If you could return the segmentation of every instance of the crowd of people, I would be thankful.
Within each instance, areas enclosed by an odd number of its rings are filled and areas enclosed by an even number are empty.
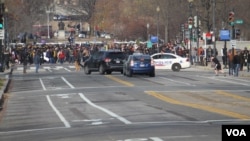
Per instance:
[[[237,51],[237,50],[233,48],[234,49],[229,50],[227,54],[227,52],[224,52],[223,57],[224,57],[223,62],[223,63],[225,66],[225,68],[228,63],[229,71],[229,75],[237,76],[239,75],[239,71],[243,71],[243,67],[246,66],[247,68],[247,72],[249,72],[250,70],[250,53],[249,51],[245,46],[244,50]]]
[[[247,68],[247,72],[249,72],[250,70],[250,53],[245,46],[244,50],[237,50],[233,48],[228,51],[226,47],[223,47],[221,51],[224,68],[228,68],[227,67],[228,64],[229,74],[229,75],[237,77],[239,76],[239,71],[243,71],[243,67],[246,66]],[[211,60],[215,66],[215,73],[217,76],[219,71],[220,72],[224,73],[223,69],[221,64],[216,56],[212,56]]]
[[[145,44],[119,44],[114,43],[110,44],[71,44],[67,45],[63,44],[50,44],[36,45],[28,44],[24,46],[17,46],[11,49],[10,55],[10,59],[7,59],[12,63],[24,64],[24,74],[26,71],[27,65],[32,64],[36,65],[36,72],[38,73],[39,66],[45,63],[52,64],[60,64],[67,63],[75,65],[76,71],[80,70],[82,65],[87,58],[94,52],[100,50],[106,50],[111,49],[120,50],[125,52],[129,55],[136,51],[146,54],[153,54],[159,52],[169,53],[173,53],[183,57],[187,57],[191,56],[192,61],[201,65],[205,65],[204,58],[205,58],[213,62],[211,59],[218,55],[218,51],[213,49],[209,45],[206,50],[201,47],[193,47],[190,54],[189,52],[190,50],[181,45],[177,45],[173,43],[167,43],[160,46],[154,45],[150,48]],[[229,69],[229,75],[233,75],[238,76],[238,70],[243,70],[243,65],[247,66],[247,70],[249,73],[250,61],[250,56],[249,51],[245,48],[246,49],[238,53],[235,49],[233,54],[231,50],[227,51],[224,47],[221,52],[223,61],[224,69],[228,63]]]

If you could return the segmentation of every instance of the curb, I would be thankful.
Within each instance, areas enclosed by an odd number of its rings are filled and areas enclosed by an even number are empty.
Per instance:
[[[3,102],[4,104],[4,93],[6,92],[9,85],[11,79],[10,78],[11,73],[12,75],[13,68],[11,68],[9,73],[8,71],[6,75],[5,74],[5,79],[7,80],[5,80],[3,85],[1,89],[0,90],[0,111],[1,111],[3,107],[2,106]]]
[[[209,66],[191,66],[191,68],[195,68],[196,69],[210,71],[214,71],[214,68],[213,68]],[[243,69],[243,71],[239,71],[239,77],[250,77],[250,72],[246,72],[248,71]],[[225,72],[228,72],[227,68]],[[224,68],[223,70],[225,70]]]

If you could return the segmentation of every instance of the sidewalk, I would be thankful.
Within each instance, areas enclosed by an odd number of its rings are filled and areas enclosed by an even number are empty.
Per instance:
[[[207,66],[195,65],[191,65],[191,68],[194,68],[207,71],[214,71],[214,67],[211,67],[211,63],[209,62]],[[243,68],[243,71],[239,71],[239,77],[250,77],[250,72],[247,72],[247,69],[245,65]],[[228,67],[227,69],[223,69],[226,74],[228,75],[228,70],[229,72]]]
[[[10,69],[6,70],[5,71],[0,73],[0,78],[3,79],[4,79],[4,81],[3,85],[0,90],[0,112],[2,109],[2,105],[4,101],[4,96],[3,96],[6,91],[8,86],[10,82],[10,75],[12,74],[13,68],[11,67]]]

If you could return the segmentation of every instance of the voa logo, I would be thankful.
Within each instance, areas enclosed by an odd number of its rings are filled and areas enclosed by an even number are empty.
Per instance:
[[[228,136],[247,136],[245,130],[243,129],[226,129],[226,132]]]

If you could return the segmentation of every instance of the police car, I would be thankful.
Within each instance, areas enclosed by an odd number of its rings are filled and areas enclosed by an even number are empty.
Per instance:
[[[183,69],[188,68],[192,65],[191,64],[189,60],[189,58],[182,57],[178,55],[170,53],[156,53],[152,55],[151,54],[151,58],[153,58],[156,71],[158,69],[168,70],[179,71],[181,70],[179,69]]]

